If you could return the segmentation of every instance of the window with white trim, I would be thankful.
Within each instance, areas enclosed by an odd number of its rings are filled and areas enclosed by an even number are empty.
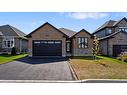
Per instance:
[[[79,37],[78,40],[78,48],[88,48],[88,38],[86,37]]]
[[[10,48],[14,47],[14,38],[4,38],[3,41],[3,48]]]
[[[119,27],[119,31],[122,31],[127,32],[127,27]]]

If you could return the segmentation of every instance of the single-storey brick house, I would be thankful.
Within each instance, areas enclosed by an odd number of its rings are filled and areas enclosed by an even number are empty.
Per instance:
[[[38,28],[34,30],[34,31],[27,35],[28,39],[28,43],[29,53],[30,56],[64,56],[62,57],[71,56],[75,56],[88,55],[92,53],[92,48],[91,50],[93,43],[93,38],[91,34],[85,30],[83,28],[81,31],[77,32],[75,32],[71,30],[63,28],[58,29],[52,25],[47,22]]]
[[[93,33],[93,35],[96,35],[99,39],[100,37],[100,53],[104,55],[110,56],[114,56],[114,57],[118,56],[121,52],[127,51],[127,20],[125,17],[123,18],[118,21],[110,20],[106,22]]]
[[[27,52],[28,44],[27,46],[28,42],[28,41],[26,37],[25,36],[27,35],[18,29],[10,25],[2,25],[4,26],[0,26],[0,53],[6,53],[11,52],[12,47],[15,47],[17,52],[18,53],[23,52]]]

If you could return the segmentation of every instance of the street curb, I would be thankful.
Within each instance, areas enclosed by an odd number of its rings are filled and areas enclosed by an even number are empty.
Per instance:
[[[0,83],[127,83],[127,80],[123,79],[118,80],[120,79],[83,79],[85,80],[80,80],[68,81],[64,81],[50,80],[0,80]]]
[[[66,81],[52,80],[0,80],[0,83],[81,83],[81,81],[74,81],[76,80],[72,81]]]
[[[74,71],[74,67],[70,64],[70,60],[69,58],[68,65],[71,71],[72,75],[75,80],[80,80],[75,70]]]

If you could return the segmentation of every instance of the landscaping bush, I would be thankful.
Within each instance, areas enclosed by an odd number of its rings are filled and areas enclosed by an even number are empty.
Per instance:
[[[120,56],[116,58],[119,60],[127,62],[127,52],[121,52]]]
[[[16,55],[16,48],[14,46],[11,51],[11,55]]]

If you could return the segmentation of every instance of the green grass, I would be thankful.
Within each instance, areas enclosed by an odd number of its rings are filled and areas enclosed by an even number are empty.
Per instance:
[[[109,57],[101,56],[97,56],[97,60],[101,60],[100,61],[106,60],[110,62],[124,64],[122,63],[127,63],[127,62],[123,62],[117,59]],[[93,61],[94,60],[93,56],[73,56],[75,57],[71,57],[71,59],[76,59],[85,60],[89,60]]]
[[[19,55],[14,55],[16,56],[8,55],[0,55],[0,64],[2,64],[13,61],[17,59],[23,58],[24,57],[28,55],[26,54],[21,54]]]
[[[102,56],[96,56],[101,59],[99,60],[106,60],[114,63],[118,63],[122,64],[125,63],[126,65],[127,62],[123,62],[117,59],[108,57]]]

